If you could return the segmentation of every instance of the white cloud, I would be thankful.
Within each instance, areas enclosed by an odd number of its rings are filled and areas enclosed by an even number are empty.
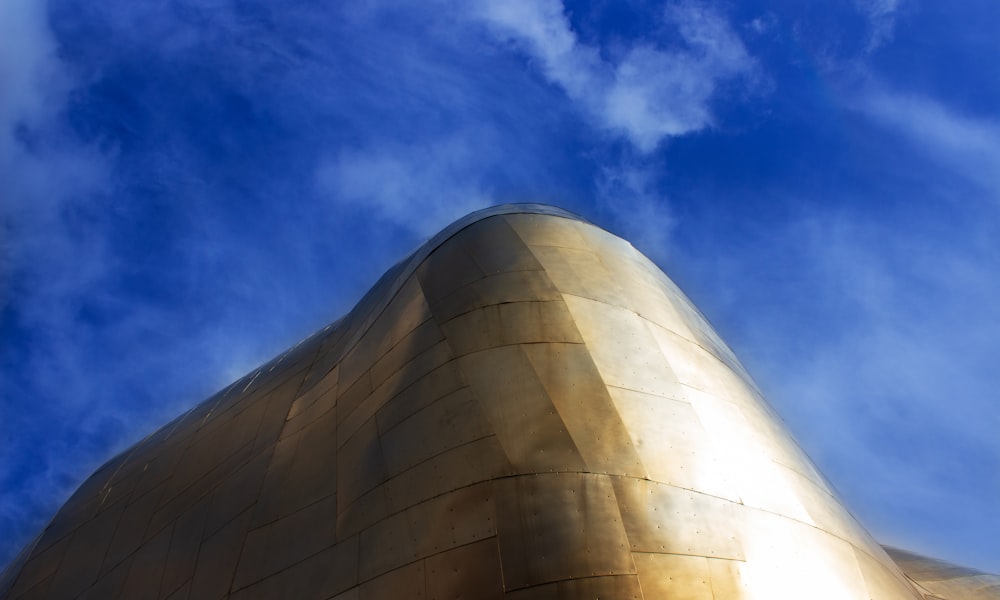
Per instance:
[[[55,45],[46,27],[46,3],[33,0],[7,0],[0,4],[0,80],[3,84],[0,88],[0,126],[3,138],[0,142],[0,158],[7,157],[12,150],[14,129],[22,121],[36,121],[52,104],[53,99],[49,92],[51,87],[59,85],[62,80],[55,58]]]
[[[77,236],[66,216],[76,198],[100,187],[105,180],[106,168],[101,158],[90,149],[75,142],[58,121],[72,84],[56,54],[56,44],[48,28],[45,3],[31,0],[13,0],[0,4],[0,167],[3,200],[0,204],[0,217],[10,225],[3,240],[4,269],[32,271],[41,264],[50,270],[43,281],[29,281],[31,288],[0,294],[0,303],[18,303],[36,326],[51,335],[66,335],[55,322],[69,309],[67,305],[75,293],[98,280],[110,262],[100,238]],[[29,293],[30,300],[15,298],[13,293]]]
[[[100,187],[105,179],[107,169],[97,154],[73,141],[58,121],[72,84],[56,54],[56,45],[46,21],[46,3],[29,0],[13,0],[0,3],[0,180],[0,218],[7,226],[0,247],[2,268],[11,272],[34,273],[39,266],[49,270],[45,280],[27,280],[15,290],[1,279],[0,304],[17,304],[30,322],[40,333],[57,337],[66,335],[60,321],[69,310],[75,293],[99,280],[109,262],[101,238],[77,236],[65,214],[73,207],[74,198]],[[29,294],[30,298],[18,298],[14,294]],[[10,273],[0,272],[4,280]]]
[[[540,63],[546,76],[564,88],[571,97],[578,98],[594,92],[594,87],[602,85],[601,80],[608,76],[597,49],[579,43],[564,14],[562,3],[558,0],[514,0],[509,2],[485,2],[478,5],[479,11],[477,16],[492,27],[499,34],[522,46]]]
[[[371,211],[373,215],[426,237],[431,235],[462,215],[489,204],[489,191],[483,188],[477,175],[485,167],[481,162],[488,143],[457,135],[434,142],[412,145],[387,143],[365,147],[354,151],[344,151],[321,165],[317,173],[317,184],[321,192],[342,206],[362,208]]]
[[[0,480],[8,480],[24,463],[24,447],[30,445],[34,473],[0,502],[0,532],[27,537],[46,515],[40,514],[65,498],[77,480],[80,464],[94,459],[88,452],[74,448],[75,464],[66,466],[66,446],[57,442],[38,444],[38,420],[26,408],[50,417],[45,422],[46,435],[58,436],[66,422],[75,422],[80,435],[89,434],[118,419],[89,402],[103,391],[89,368],[93,360],[75,325],[85,298],[98,305],[108,299],[103,291],[106,276],[115,263],[104,238],[105,216],[91,213],[80,199],[102,188],[107,180],[108,167],[98,152],[77,142],[62,117],[73,82],[57,55],[57,45],[47,22],[47,2],[35,0],[6,0],[0,3],[0,308],[7,310],[9,320],[32,337],[18,361],[18,373],[0,373],[0,387],[6,394],[0,407],[5,414],[0,419]],[[19,380],[33,381],[30,397]],[[6,549],[0,546],[0,564]],[[22,335],[14,333],[9,342]]]
[[[603,58],[598,47],[582,43],[573,30],[559,1],[520,0],[515,2],[480,4],[476,16],[498,36],[515,44],[537,61],[546,77],[562,88],[600,127],[624,136],[643,152],[650,152],[664,139],[700,130],[713,125],[710,102],[720,83],[750,75],[755,67],[741,41],[721,15],[701,5],[690,3],[671,6],[664,13],[664,21],[676,29],[682,46],[665,49],[651,41],[629,48],[618,61]]]
[[[869,24],[869,38],[867,48],[869,52],[874,50],[891,41],[894,34],[896,14],[902,0],[855,0],[855,6],[867,17]]]
[[[976,182],[999,199],[1000,181],[1000,121],[962,115],[934,100],[924,97],[881,90],[864,92],[855,106],[858,110],[909,139],[913,146],[970,180]]]

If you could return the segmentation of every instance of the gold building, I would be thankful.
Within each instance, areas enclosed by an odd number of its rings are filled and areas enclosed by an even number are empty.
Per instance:
[[[0,598],[254,599],[259,598],[416,599],[724,599],[947,600],[1000,598],[1000,579],[880,546],[848,512],[766,402],[743,367],[689,300],[656,266],[626,242],[557,208],[510,204],[475,213],[455,223],[387,273],[347,316],[252,372],[107,463],[88,479],[0,578]]]

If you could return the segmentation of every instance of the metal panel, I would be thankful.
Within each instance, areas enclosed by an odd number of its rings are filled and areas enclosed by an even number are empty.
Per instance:
[[[501,600],[504,596],[504,592],[497,540],[493,537],[466,545],[429,557],[425,562],[426,576],[426,591],[428,600],[456,600],[465,599],[488,600]]]
[[[396,395],[435,369],[449,361],[452,357],[451,349],[447,343],[442,341],[417,355],[390,376],[366,397],[351,413],[341,420],[337,435],[341,443],[350,438],[361,425],[371,419],[377,411]]]
[[[777,598],[807,598],[819,600],[841,600],[847,598],[869,598],[853,548],[848,542],[816,528],[785,516],[760,510],[746,509],[746,527],[741,534],[746,560],[742,573],[743,580],[755,596]]]
[[[398,511],[451,490],[513,474],[514,470],[495,436],[489,436],[444,452],[413,467],[392,478],[384,486],[393,511]]]
[[[188,600],[190,596],[190,590],[192,585],[192,581],[188,580],[181,586],[175,590],[168,596],[166,596],[166,600]]]
[[[505,597],[509,600],[592,600],[596,599],[633,600],[642,600],[643,598],[638,579],[635,575],[613,575],[575,578],[516,590],[507,593]]]
[[[345,379],[341,379],[344,385],[338,385],[339,395],[336,402],[341,421],[356,410],[372,392],[371,380],[369,371],[366,371],[359,375],[357,379],[349,383]]]
[[[43,582],[48,583],[57,571],[62,558],[70,544],[72,537],[68,535],[56,541],[43,551],[31,557],[24,565],[19,575],[16,579],[10,591],[9,598],[17,598]]]
[[[495,535],[494,514],[491,483],[484,483],[454,491],[416,505],[404,511],[393,515],[361,532],[360,547],[359,572],[362,580],[366,580],[418,559]]]
[[[338,541],[342,540],[355,535],[388,516],[392,512],[386,490],[386,486],[380,485],[351,503],[346,502],[342,497],[338,497],[338,509],[336,531]]]
[[[380,432],[381,443],[390,476],[397,474],[429,458],[447,450],[490,435],[492,430],[488,422],[481,412],[478,403],[467,387],[463,388],[438,400],[386,431]]]
[[[506,455],[517,473],[529,473],[551,471],[583,471],[585,465],[555,408],[519,346],[505,346],[464,356],[459,359],[462,371],[469,382],[483,412],[487,416]]]
[[[438,322],[445,322],[461,314],[490,305],[514,302],[562,300],[561,294],[552,283],[548,273],[541,271],[514,271],[494,274],[461,287],[444,298],[431,303],[431,310]]]
[[[404,363],[380,384],[375,388],[373,395],[378,394],[387,399],[392,398],[435,369],[446,363],[453,358],[452,350],[446,342],[441,341],[416,354],[412,359]],[[385,402],[378,403],[379,408]]]
[[[1000,597],[1000,576],[983,573],[979,571],[959,566],[894,548],[886,547],[889,556],[904,571],[906,580],[912,582],[913,586],[925,593],[928,599],[933,598],[943,600],[995,600]],[[869,576],[863,557],[858,556],[867,579]],[[885,566],[881,561],[873,561],[870,566],[876,568]]]
[[[647,320],[647,325],[667,362],[680,383],[723,399],[728,399],[728,389],[723,382],[731,375],[720,371],[727,368],[716,358],[695,343]]]
[[[621,516],[631,549],[636,552],[670,553],[742,560],[745,554],[741,540],[747,530],[743,506],[727,500],[655,482],[633,478],[613,477],[614,489]]]
[[[518,476],[495,481],[497,525],[505,587],[509,590],[571,578],[636,573],[609,476],[583,473],[556,473]]]
[[[487,275],[475,262],[464,247],[458,244],[446,244],[435,249],[417,269],[417,273],[421,288],[428,302],[432,304],[448,295],[457,289]]]
[[[143,541],[147,526],[152,515],[152,509],[156,505],[163,490],[163,486],[139,497],[133,502],[126,506],[115,528],[113,537],[105,555],[101,571],[102,575],[116,566],[141,546]]]
[[[217,533],[203,541],[199,550],[190,592],[194,598],[218,598],[224,596],[229,591],[232,581],[232,575],[236,567],[250,520],[250,511],[248,510],[228,524]]]
[[[418,556],[426,557],[442,551],[496,535],[493,482],[485,482],[456,490],[419,504],[405,511],[408,520]]]
[[[104,574],[91,586],[75,599],[80,600],[105,600],[109,598],[121,598],[130,597],[123,595],[126,579],[129,575],[133,560],[130,558],[120,564],[109,572]],[[159,591],[157,586],[159,582],[143,578],[145,583],[150,583],[154,586],[144,586],[137,588],[137,594],[145,595],[140,597],[156,598]],[[37,596],[30,593],[22,598],[26,600],[37,597],[44,598],[44,593],[48,590],[39,590]],[[151,565],[155,570],[156,566],[162,569],[162,565]]]
[[[589,250],[540,245],[532,245],[532,251],[545,268],[546,272],[560,292],[611,304],[617,306],[626,306],[625,293],[614,280],[598,256]]]
[[[128,566],[126,576],[120,598],[155,598],[159,596],[162,576],[171,538],[171,529],[165,529],[143,545],[134,555],[131,560],[121,563]],[[94,593],[92,597],[97,598],[105,598],[114,597],[111,593],[102,595]]]
[[[748,599],[753,597],[742,576],[743,562],[723,559],[707,558],[713,595],[715,599],[738,600]]]
[[[419,284],[416,278],[409,278],[403,285],[379,317],[372,321],[370,328],[364,332],[355,346],[351,348],[340,364],[341,376],[345,382],[354,381],[360,374],[370,368],[373,363],[414,329],[430,317],[430,313]]]
[[[154,456],[150,456],[147,462],[143,463],[142,472],[133,492],[136,496],[144,494],[153,488],[162,484],[172,477],[178,463],[181,459],[184,447],[177,439],[172,439],[163,443],[162,451]]]
[[[257,495],[252,525],[253,528],[280,518],[285,512],[287,504],[285,500],[286,496],[287,484],[291,476],[293,463],[299,443],[303,436],[301,432],[279,440],[275,445],[272,454],[263,483]]]
[[[494,347],[522,343],[545,342],[583,342],[564,303],[560,301],[544,302],[520,302],[495,305],[474,310],[456,317],[442,325],[450,345],[458,356]]]
[[[914,594],[915,590],[907,581],[905,577],[886,568],[885,564],[867,553],[854,547],[855,557],[857,561],[868,593],[871,598],[905,598]]]
[[[586,242],[578,229],[574,225],[574,221],[569,219],[555,218],[532,214],[510,214],[503,217],[512,227],[525,244],[529,246],[546,245],[559,246],[571,248],[586,248]]]
[[[425,572],[424,561],[421,560],[402,567],[371,580],[365,582],[360,586],[359,595],[359,600],[383,600],[387,599],[400,600],[423,600],[425,596]]]
[[[130,498],[139,479],[140,475],[133,465],[126,465],[123,469],[104,486],[99,493],[99,501],[93,512],[95,516],[120,504],[125,502]]]
[[[788,480],[785,471],[772,460],[771,446],[757,438],[748,424],[740,407],[709,395],[700,393],[687,395],[692,399],[692,405],[702,424],[717,449],[728,471],[728,477],[734,484],[744,504],[782,514],[811,525],[815,524]]]
[[[828,533],[851,541],[856,546],[871,554],[881,554],[879,546],[863,527],[859,524],[831,493],[819,487],[815,483],[799,473],[779,464],[776,469],[783,471],[784,479],[800,501],[817,527]]]
[[[944,600],[996,600],[1000,594],[1000,577],[984,574],[976,576],[965,577],[953,580],[925,581],[920,583],[921,588],[928,590],[934,595],[927,597]]]
[[[303,383],[304,393],[300,394],[293,402],[286,417],[289,422],[293,420],[308,408],[317,411],[313,406],[318,400],[325,399],[325,407],[312,414],[321,414],[327,408],[331,407],[337,396],[337,385],[339,377],[339,365],[335,365],[326,375],[312,386],[307,388]]]
[[[59,568],[54,574],[51,582],[47,589],[46,594],[54,598],[73,597],[94,583],[98,577],[104,555],[109,545],[116,526],[123,511],[122,502],[118,505],[101,513],[74,532],[68,547],[62,557]]]
[[[650,322],[682,338],[693,341],[698,339],[682,315],[675,307],[671,300],[649,275],[646,271],[630,264],[628,270],[614,273],[615,278],[626,291],[624,294],[625,300],[624,306],[632,310]]]
[[[105,600],[109,598],[122,598],[122,590],[125,586],[125,579],[128,575],[132,560],[127,560],[105,574],[75,599],[78,600]],[[143,590],[139,593],[147,591],[152,593],[151,597],[155,598],[158,591],[155,587],[149,590]],[[30,594],[24,600],[36,597]],[[39,594],[39,598],[46,597]]]
[[[359,576],[362,581],[369,580],[420,558],[417,553],[416,541],[412,533],[410,522],[405,512],[399,512],[363,530],[360,535],[359,566]]]
[[[621,474],[644,477],[646,472],[633,445],[632,440],[586,348],[581,344],[540,343],[523,346],[523,350],[585,463],[587,471]]]
[[[380,431],[386,431],[393,427],[406,418],[439,399],[465,386],[464,382],[459,371],[457,362],[450,361],[432,370],[398,393],[377,410],[376,415]]]
[[[360,587],[354,587],[330,599],[331,600],[359,600],[360,596]]]
[[[242,548],[233,583],[235,588],[243,587],[285,569],[334,544],[335,539],[336,501],[334,496],[306,507],[290,515],[248,533]]]
[[[690,404],[650,394],[609,386],[608,390],[623,424],[631,439],[649,479],[737,501],[739,496],[724,464]]]
[[[428,318],[405,336],[375,362],[371,368],[372,385],[377,387],[389,377],[418,355],[442,340],[444,336],[434,319]]]
[[[321,418],[328,413],[332,413],[336,408],[336,400],[332,390],[304,408],[295,417],[285,421],[280,436],[283,439],[300,431],[310,424]]]
[[[161,598],[171,595],[183,586],[185,582],[190,581],[193,575],[199,546],[201,541],[205,517],[208,507],[206,501],[200,503],[177,519],[172,528],[170,548],[165,564],[161,586]]]
[[[321,344],[303,382],[303,390],[310,390],[336,366],[341,360],[344,347],[346,329],[343,325],[345,320],[342,319],[330,324],[315,334],[321,338]]]
[[[567,294],[566,303],[604,381],[609,385],[677,398],[677,380],[657,346],[655,339],[642,318],[627,309]]]
[[[479,267],[484,274],[490,275],[503,272],[537,270],[542,268],[519,237],[504,219],[495,218],[481,221],[470,226],[455,236],[451,242],[462,247]]]
[[[339,500],[345,504],[349,504],[385,480],[387,476],[387,470],[378,439],[376,421],[370,418],[337,452],[337,487]]]
[[[673,600],[714,600],[713,592],[707,558],[700,556],[691,556],[671,554],[637,553],[633,555],[643,595],[647,598],[661,598]]]
[[[292,466],[280,497],[281,506],[280,515],[286,515],[303,507],[337,492],[339,465],[337,459],[336,415],[334,409],[320,416],[302,431]]]
[[[282,598],[329,598],[349,588],[354,588],[356,597],[358,578],[357,570],[358,540],[355,536],[315,554],[288,568],[246,587],[233,586],[236,591],[229,596],[234,600],[244,600]]]
[[[253,506],[257,499],[272,453],[271,449],[261,453],[222,481],[212,492],[203,535],[211,535],[243,511]]]

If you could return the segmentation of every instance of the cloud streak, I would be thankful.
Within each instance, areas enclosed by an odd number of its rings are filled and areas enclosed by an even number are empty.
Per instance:
[[[917,149],[978,185],[1000,202],[1000,119],[962,115],[938,101],[919,95],[877,89],[862,92],[856,104],[856,109],[907,139],[910,147]]]
[[[895,27],[896,15],[902,0],[855,0],[855,5],[869,21],[869,33],[866,51],[871,52],[892,41]]]

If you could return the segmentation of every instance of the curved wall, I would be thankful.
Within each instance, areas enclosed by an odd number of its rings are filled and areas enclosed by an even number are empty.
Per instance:
[[[65,505],[35,543],[6,571],[0,589],[9,598],[463,598],[920,599],[921,595],[843,506],[764,400],[741,365],[692,304],[660,270],[625,241],[555,208],[517,205],[478,212],[458,222],[388,272],[351,313],[174,421],[99,469]]]
[[[926,557],[895,548],[886,547],[886,551],[907,577],[928,600],[995,600],[1000,598],[1000,576],[989,574]]]

